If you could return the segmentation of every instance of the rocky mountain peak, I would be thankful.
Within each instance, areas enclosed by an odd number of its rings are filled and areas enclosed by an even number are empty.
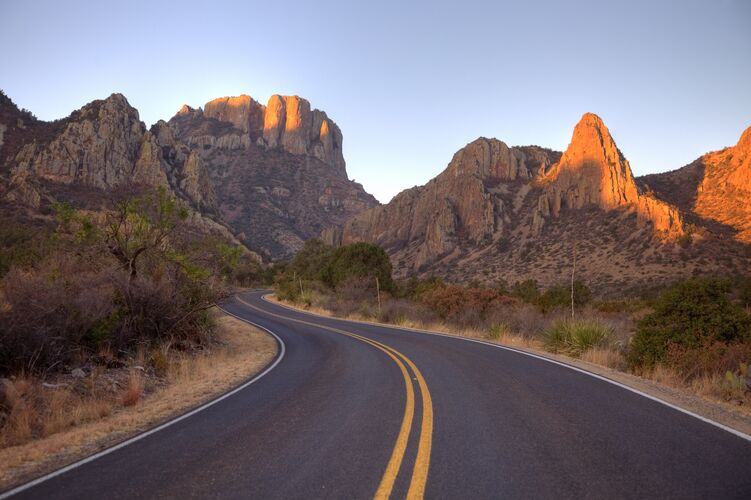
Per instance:
[[[313,157],[330,166],[335,175],[346,178],[346,167],[342,151],[342,134],[338,126],[322,111],[312,108],[309,101],[296,95],[290,96],[272,95],[265,106],[261,104],[248,95],[244,94],[238,96],[217,98],[205,104],[202,112],[185,106],[170,120],[170,124],[188,144],[209,144],[211,148],[223,145],[233,148],[241,147],[247,149],[252,145],[271,151],[278,150],[296,155]],[[235,130],[213,126],[204,119],[212,119],[232,126]]]
[[[682,220],[676,208],[639,191],[628,162],[618,148],[608,129],[600,117],[592,113],[585,113],[575,127],[570,144],[557,163],[539,180],[545,191],[539,200],[539,214],[535,220],[535,228],[538,232],[544,223],[544,217],[549,215],[558,216],[562,208],[578,209],[592,205],[606,210],[619,208],[634,211],[641,222],[650,222],[656,231],[674,236],[682,234]]]
[[[552,168],[545,180],[554,184],[559,189],[565,191],[576,190],[570,201],[572,206],[579,208],[588,204],[594,204],[604,208],[613,208],[638,201],[638,193],[630,166],[617,147],[608,129],[600,117],[592,113],[585,113],[575,127],[571,141],[557,165]]]
[[[184,105],[178,110],[177,114],[178,116],[183,115],[187,115],[192,113],[196,110],[195,109],[186,104],[182,104]]]
[[[263,106],[248,95],[244,94],[234,97],[223,97],[215,99],[206,103],[204,107],[204,115],[209,118],[214,118],[220,121],[232,123],[234,127],[241,130],[246,133],[250,134],[252,140],[256,140],[260,135],[260,130],[263,125],[265,109]]]

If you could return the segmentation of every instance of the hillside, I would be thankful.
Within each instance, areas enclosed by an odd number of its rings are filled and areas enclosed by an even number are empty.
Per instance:
[[[533,278],[545,286],[560,284],[569,279],[575,253],[577,257],[577,276],[601,291],[648,287],[703,273],[735,273],[749,269],[750,249],[741,231],[737,237],[717,227],[718,220],[742,230],[751,220],[741,203],[718,205],[712,200],[743,196],[742,186],[749,181],[747,158],[734,150],[704,156],[704,162],[717,166],[707,178],[695,210],[664,192],[677,192],[668,182],[682,184],[681,193],[698,189],[671,176],[662,181],[635,179],[629,164],[600,118],[587,112],[577,124],[566,152],[561,153],[535,146],[511,147],[496,139],[479,138],[458,151],[444,171],[425,185],[403,191],[388,204],[368,210],[348,221],[342,229],[329,229],[322,235],[327,242],[340,245],[362,240],[378,243],[388,251],[398,276],[438,275],[455,282],[479,281],[490,285],[502,279],[511,283]],[[715,178],[723,176],[733,180],[726,182]]]
[[[139,186],[164,187],[186,202],[192,209],[197,226],[235,236],[247,246],[270,260],[285,258],[302,246],[302,242],[329,226],[336,226],[364,209],[377,205],[377,201],[347,177],[342,151],[342,135],[336,124],[302,98],[273,96],[266,107],[246,96],[217,99],[206,104],[206,112],[185,107],[168,123],[161,120],[148,130],[126,98],[119,93],[87,104],[64,119],[51,122],[38,121],[29,111],[20,110],[4,93],[0,97],[0,203],[14,206],[32,214],[47,211],[54,201],[68,201],[77,206],[98,210],[106,205],[114,192]]]

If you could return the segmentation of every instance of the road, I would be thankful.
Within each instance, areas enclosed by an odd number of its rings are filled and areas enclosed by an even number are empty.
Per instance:
[[[416,497],[464,499],[475,498],[751,498],[751,442],[670,407],[584,373],[509,350],[453,338],[313,316],[262,300],[262,292],[247,292],[222,305],[227,311],[273,332],[283,343],[283,355],[276,366],[249,386],[207,408],[117,450],[19,492],[17,498],[329,498]]]

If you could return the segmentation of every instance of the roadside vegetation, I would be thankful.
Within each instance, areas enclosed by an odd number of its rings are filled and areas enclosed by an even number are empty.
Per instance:
[[[563,277],[561,285],[542,289],[534,279],[515,283],[498,282],[493,288],[472,283],[465,286],[447,283],[438,278],[393,281],[388,256],[379,247],[365,243],[333,248],[311,239],[290,263],[276,268],[276,294],[279,299],[321,313],[354,319],[376,321],[407,327],[453,333],[531,349],[545,350],[642,377],[712,399],[733,403],[751,411],[751,377],[748,366],[751,361],[751,279],[694,278],[661,290],[651,290],[639,296],[597,297],[584,283]]]
[[[136,405],[143,395],[168,380],[179,380],[173,373],[189,359],[199,360],[223,344],[217,337],[215,305],[236,284],[258,278],[263,273],[260,266],[246,250],[217,235],[197,234],[187,208],[164,190],[142,191],[132,190],[115,197],[107,211],[85,211],[64,203],[51,205],[46,217],[18,220],[8,216],[0,225],[0,448],[20,444],[109,414],[119,408]]]

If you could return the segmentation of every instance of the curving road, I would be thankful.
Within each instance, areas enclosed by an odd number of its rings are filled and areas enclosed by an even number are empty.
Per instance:
[[[222,305],[228,312],[274,332],[284,345],[278,364],[255,382],[203,410],[151,434],[16,493],[17,498],[365,498],[380,497],[485,498],[751,498],[751,441],[623,388],[572,369],[509,350],[453,338],[307,315],[263,300],[261,292],[247,292]]]

